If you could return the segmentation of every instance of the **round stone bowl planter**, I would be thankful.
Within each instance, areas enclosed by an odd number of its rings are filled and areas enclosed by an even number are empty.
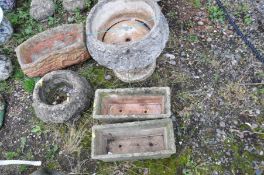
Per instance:
[[[5,44],[11,37],[13,33],[13,29],[10,22],[4,17],[3,11],[1,7],[0,8],[0,45]]]
[[[167,21],[161,11],[159,6],[156,1],[150,0],[101,0],[92,9],[87,18],[86,28],[87,44],[88,49],[93,58],[100,64],[117,72],[131,71],[135,70],[137,72],[145,69],[156,62],[157,58],[165,47],[169,34],[169,29]],[[153,71],[147,71],[148,73]]]
[[[75,117],[81,113],[90,103],[90,98],[93,94],[93,90],[85,78],[79,76],[75,72],[71,71],[66,71],[63,70],[59,71],[55,71],[47,74],[37,82],[33,94],[33,107],[38,118],[39,118],[45,122],[56,123],[63,123]]]

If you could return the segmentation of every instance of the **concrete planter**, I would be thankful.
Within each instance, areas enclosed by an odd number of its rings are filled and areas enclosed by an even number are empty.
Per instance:
[[[87,36],[87,48],[94,59],[100,64],[111,69],[125,77],[127,72],[130,74],[132,81],[139,81],[143,79],[134,78],[133,75],[139,75],[130,72],[141,70],[141,73],[146,75],[141,75],[144,79],[149,76],[148,74],[154,71],[142,71],[149,66],[155,64],[157,58],[165,47],[169,34],[168,24],[156,1],[150,0],[101,0],[93,8],[89,14],[87,20],[86,32]]]
[[[171,119],[163,119],[161,120],[154,120],[139,122],[135,122],[119,124],[114,124],[94,126],[92,129],[92,159],[96,159],[104,161],[117,161],[130,160],[149,159],[153,159],[166,158],[170,156],[176,152],[174,135],[172,122]]]
[[[69,25],[64,25],[48,30],[37,35],[31,38],[20,45],[16,48],[16,52],[18,59],[20,65],[24,73],[30,77],[42,76],[49,72],[67,67],[87,60],[90,56],[86,48],[84,40],[84,26],[81,24],[67,24]]]
[[[62,123],[67,121],[78,115],[85,109],[90,105],[90,99],[93,95],[93,91],[86,79],[79,76],[75,72],[71,71],[55,71],[50,73],[49,73],[39,80],[36,85],[33,94],[33,107],[35,111],[37,117],[45,122],[58,123]]]
[[[152,119],[169,118],[171,115],[170,92],[170,88],[166,87],[154,87],[152,88],[131,88],[125,89],[98,89],[95,94],[94,107],[93,114],[93,118],[103,121],[108,122],[117,122],[124,121],[143,120]]]
[[[0,8],[0,45],[2,45],[6,43],[11,37],[13,33],[13,29],[10,22],[4,17],[3,11],[1,7]]]

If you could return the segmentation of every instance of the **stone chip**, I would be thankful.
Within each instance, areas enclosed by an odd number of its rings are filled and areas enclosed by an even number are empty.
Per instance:
[[[55,6],[53,1],[51,0],[32,0],[30,8],[30,14],[32,17],[33,18],[39,21],[44,20],[53,15],[55,11]]]
[[[5,80],[9,78],[12,71],[12,64],[10,60],[10,59],[3,55],[0,55],[0,81],[1,81]]]

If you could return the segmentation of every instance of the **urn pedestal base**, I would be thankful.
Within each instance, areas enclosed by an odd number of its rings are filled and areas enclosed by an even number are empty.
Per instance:
[[[144,81],[145,80],[151,76],[155,70],[156,66],[156,62],[144,68],[137,69],[125,71],[120,71],[114,70],[114,73],[117,78],[124,82],[129,83]]]

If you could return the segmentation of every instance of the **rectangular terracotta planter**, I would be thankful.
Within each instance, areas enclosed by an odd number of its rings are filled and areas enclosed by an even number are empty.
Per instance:
[[[110,161],[136,160],[147,159],[153,159],[166,158],[177,152],[176,151],[172,119],[161,119],[159,120],[150,120],[146,121],[114,124],[101,125],[93,126],[92,131],[92,159],[95,159],[109,162]]]
[[[23,43],[16,48],[16,52],[19,64],[20,64],[21,68],[26,75],[30,77],[42,76],[49,72],[67,67],[71,65],[77,64],[86,60],[90,57],[86,47],[85,41],[85,37],[84,28],[83,24],[66,24],[61,26],[47,30],[34,36]]]
[[[96,119],[107,122],[116,122],[125,121],[142,120],[151,119],[168,118],[171,116],[170,95],[170,88],[166,87],[155,87],[151,88],[139,88],[117,89],[98,89],[95,93],[94,107],[93,116]]]

